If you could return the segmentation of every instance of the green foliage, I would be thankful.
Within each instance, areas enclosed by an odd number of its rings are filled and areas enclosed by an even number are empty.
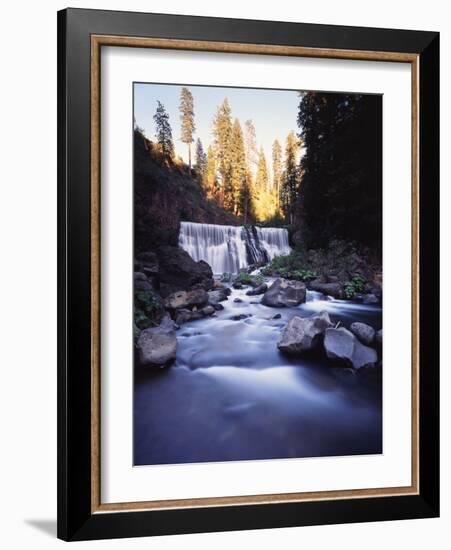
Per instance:
[[[135,294],[134,317],[134,325],[141,330],[158,325],[164,312],[164,309],[160,297],[155,293],[151,291],[137,291]]]
[[[366,281],[361,275],[357,274],[352,277],[352,279],[344,284],[344,289],[345,295],[347,299],[352,299],[358,293],[364,291]]]
[[[242,271],[236,276],[235,281],[246,285],[258,286],[264,282],[264,279],[262,275],[251,275],[248,273],[244,271]]]
[[[164,158],[174,159],[174,147],[172,137],[172,130],[169,121],[169,116],[163,104],[159,101],[157,101],[157,109],[154,118],[157,139],[160,146]]]
[[[305,263],[302,255],[297,251],[293,251],[290,255],[282,256],[276,256],[271,263],[261,270],[263,275],[272,276],[280,276],[284,278],[302,281],[307,281],[312,280],[317,277],[317,273],[313,270],[307,267],[303,267]]]

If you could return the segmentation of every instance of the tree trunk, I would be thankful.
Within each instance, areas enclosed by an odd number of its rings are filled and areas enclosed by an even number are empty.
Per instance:
[[[189,168],[191,171],[191,143],[188,143],[189,157]]]

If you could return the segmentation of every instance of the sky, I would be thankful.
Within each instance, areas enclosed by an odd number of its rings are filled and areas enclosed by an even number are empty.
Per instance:
[[[256,130],[257,146],[263,146],[269,169],[272,163],[272,144],[277,137],[284,150],[286,137],[291,130],[299,132],[296,122],[300,98],[297,91],[242,88],[234,88],[187,85],[193,95],[196,131],[194,139],[200,138],[205,150],[213,143],[213,119],[218,106],[223,102],[224,98],[228,97],[232,112],[232,118],[238,117],[244,130],[244,122],[250,118],[253,122]],[[169,115],[176,154],[182,157],[184,161],[188,161],[188,146],[181,142],[179,102],[182,85],[134,83],[134,114],[137,125],[142,128],[148,139],[155,141],[155,126],[153,118],[157,105],[157,99],[163,103]],[[195,147],[193,147],[193,161]]]

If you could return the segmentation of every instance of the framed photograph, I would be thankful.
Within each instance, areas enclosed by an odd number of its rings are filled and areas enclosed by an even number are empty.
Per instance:
[[[439,198],[439,34],[431,32],[70,9],[58,13],[59,357],[58,380],[58,537],[75,540],[433,517],[439,514],[438,202]]]

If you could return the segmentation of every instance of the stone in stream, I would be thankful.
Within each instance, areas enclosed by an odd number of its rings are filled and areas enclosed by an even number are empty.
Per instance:
[[[328,283],[324,282],[320,279],[315,279],[309,283],[309,289],[315,291],[316,291],[328,296],[331,296],[338,299],[342,299],[345,297],[342,285],[338,282],[330,282]]]
[[[167,314],[159,326],[142,330],[137,341],[137,346],[139,355],[139,359],[142,365],[161,367],[168,365],[175,360],[176,355],[177,342],[174,323]]]
[[[333,325],[327,312],[323,312],[315,314],[307,318],[302,318],[298,316],[292,317],[286,326],[277,345],[280,351],[289,354],[301,354],[305,352],[313,350],[322,340],[325,330]]]
[[[237,297],[232,301],[235,303],[241,303],[244,301],[241,298]]]
[[[208,300],[210,304],[214,306],[216,304],[222,301],[224,301],[228,300],[228,296],[229,296],[231,291],[227,288],[223,288],[223,289],[212,290],[208,292]]]
[[[237,321],[246,319],[253,316],[251,315],[253,314],[237,314],[239,315],[235,315],[229,318],[232,320]]]
[[[369,304],[367,305],[374,304],[378,304],[380,300],[379,299],[375,294],[369,293],[371,294],[363,294],[362,296],[362,300],[364,304]]]
[[[371,345],[374,340],[376,332],[372,327],[362,322],[355,322],[350,325],[350,330],[363,344],[367,345]]]
[[[205,290],[198,288],[198,289],[187,291],[180,291],[170,294],[165,300],[164,304],[167,310],[188,309],[195,307],[201,307],[207,304],[209,296]]]
[[[280,319],[282,317],[280,313],[275,314],[272,318],[273,320]]]
[[[262,283],[256,287],[246,292],[246,295],[250,296],[254,296],[258,295],[263,294],[267,291],[268,288],[266,283]]]
[[[280,278],[277,278],[264,294],[261,303],[270,307],[295,307],[306,301],[306,288],[305,284],[299,281],[292,281]]]
[[[377,354],[375,350],[362,344],[353,333],[342,327],[338,328],[327,328],[325,332],[324,343],[324,348],[328,358],[341,361],[352,366],[356,369],[358,369],[367,365],[372,365],[377,363]]]

